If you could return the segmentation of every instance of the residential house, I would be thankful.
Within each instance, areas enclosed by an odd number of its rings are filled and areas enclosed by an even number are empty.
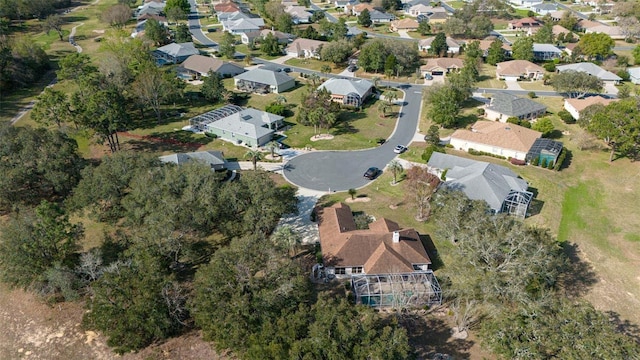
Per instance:
[[[472,125],[471,130],[463,129],[456,130],[450,137],[450,144],[456,149],[466,151],[472,149],[476,151],[480,151],[507,158],[512,158],[520,160],[525,160],[527,154],[537,139],[541,137],[541,133],[515,124],[490,121],[478,121]]]
[[[590,27],[585,30],[585,33],[589,34],[590,33],[601,33],[609,35],[612,39],[616,39],[621,40],[626,38],[625,34],[620,26],[612,26],[606,25],[600,24],[602,25],[594,26]]]
[[[565,11],[564,10],[560,10],[558,11],[554,11],[549,13],[550,16],[552,21],[556,22],[560,21],[563,17],[565,13]]]
[[[460,51],[461,45],[462,44],[450,37],[446,37],[446,43],[448,47],[447,52],[449,54],[458,54]],[[433,36],[423,39],[418,42],[418,47],[420,51],[428,52],[435,37],[436,36]]]
[[[490,120],[498,121],[504,123],[510,117],[515,117],[521,120],[534,120],[546,113],[547,107],[542,104],[527,98],[523,98],[512,94],[496,92],[492,97],[489,103],[485,107],[485,117]]]
[[[376,10],[374,10],[370,12],[370,18],[373,24],[382,23],[389,23],[394,20],[395,20],[395,16],[392,14],[387,13]]]
[[[267,29],[263,29],[263,30],[244,33],[241,34],[241,42],[246,45],[250,44],[252,42],[259,42],[263,39],[269,34],[273,35],[277,39],[280,44],[288,44],[291,40],[295,38],[295,35],[273,30]]]
[[[633,68],[628,68],[627,70],[630,76],[630,81],[634,84],[640,84],[640,67],[631,67]]]
[[[264,19],[241,12],[235,12],[229,17],[225,20],[221,20],[223,30],[231,33],[235,35],[240,35],[247,32],[257,31],[266,25],[265,24]]]
[[[436,13],[447,14],[446,8],[440,7],[435,7],[422,3],[417,4],[408,6],[405,6],[405,14],[416,17],[420,15],[424,15],[429,16]]]
[[[261,146],[271,141],[276,130],[283,125],[283,117],[281,116],[251,108],[244,108],[234,105],[226,105],[224,107],[202,114],[190,119],[190,124],[193,129],[214,135],[221,139],[255,148]]]
[[[333,4],[335,8],[342,9],[349,5],[353,5],[353,4],[357,3],[357,0],[334,0]]]
[[[576,25],[576,30],[581,31],[585,31],[591,28],[596,27],[602,26],[603,24],[599,22],[586,19],[579,19]]]
[[[199,54],[199,52],[191,41],[186,43],[172,43],[161,47],[154,51],[153,55],[156,59],[160,59],[167,63],[175,63],[173,64],[181,63],[189,57],[193,55]]]
[[[544,69],[540,66],[526,60],[513,60],[509,61],[501,62],[497,64],[496,73],[497,79],[502,80],[515,81],[523,79],[534,80],[541,80],[544,75]]]
[[[285,8],[284,12],[290,14],[294,24],[306,24],[311,22],[312,13],[306,10],[305,6],[290,5]]]
[[[619,99],[609,99],[598,95],[599,96],[592,96],[580,99],[574,98],[568,98],[564,100],[564,108],[571,114],[574,119],[579,120],[581,112],[588,107],[595,104],[606,106],[613,102],[617,101]]]
[[[494,40],[479,40],[480,46],[480,48],[483,52],[483,57],[487,57],[489,49]],[[512,49],[510,45],[504,42],[502,42],[502,48],[506,56],[510,56],[511,52]]]
[[[553,25],[552,28],[552,34],[557,37],[558,36],[561,34],[565,34],[564,36],[569,35],[567,34],[572,33],[575,38],[577,38],[573,32],[560,25]]]
[[[219,171],[225,170],[227,166],[227,163],[221,151],[199,151],[201,152],[181,153],[177,153],[159,157],[160,161],[164,163],[173,163],[179,165],[194,162],[198,162],[210,166],[212,170]]]
[[[142,5],[137,7],[137,8],[134,12],[134,16],[137,20],[141,16],[147,14],[151,14],[160,15],[164,13],[164,9],[167,3],[161,2],[157,2],[153,1],[151,2],[147,2]]]
[[[502,213],[511,214],[524,218],[527,212],[528,207],[533,197],[533,193],[528,190],[528,183],[506,167],[482,161],[478,161],[447,154],[434,152],[427,163],[430,172],[440,177],[445,176],[443,187],[456,191],[462,191],[469,199],[485,201],[493,213]]]
[[[391,30],[395,32],[400,31],[398,30],[415,31],[419,28],[419,24],[416,20],[408,18],[404,18],[406,19],[397,20],[392,22],[391,25]]]
[[[558,7],[555,3],[542,3],[531,6],[532,10],[533,11],[542,16],[557,11]]]
[[[280,93],[295,87],[295,79],[292,78],[285,73],[260,68],[256,68],[235,76],[234,79],[235,86],[238,90],[263,94],[270,93]]]
[[[576,71],[588,73],[590,75],[597,77],[602,80],[606,84],[618,84],[622,79],[617,75],[602,68],[601,67],[589,62],[583,62],[579,63],[565,65],[561,65],[556,67],[557,72],[562,72],[571,70]]]
[[[369,11],[370,13],[375,10],[374,6],[369,3],[355,3],[346,7],[345,8],[345,12],[346,12],[350,15],[356,16],[360,16],[360,15],[365,9]]]
[[[191,75],[194,79],[199,79],[202,77],[206,77],[210,71],[222,77],[232,77],[246,71],[243,67],[229,62],[207,56],[199,55],[192,55],[184,61],[178,71],[181,73]]]
[[[319,58],[321,49],[323,45],[327,44],[327,42],[309,39],[303,38],[297,38],[287,47],[285,51],[287,55],[292,56],[298,58]]]
[[[534,59],[540,61],[546,61],[560,58],[562,54],[562,50],[552,44],[543,44],[533,43],[533,51]]]
[[[217,13],[231,13],[239,11],[241,11],[240,7],[234,2],[230,1],[224,1],[213,5],[214,11]]]
[[[575,48],[577,47],[578,43],[567,43],[563,49],[564,52],[568,54],[567,55],[571,56],[572,55]]]
[[[420,67],[420,72],[423,78],[427,75],[436,76],[443,76],[453,71],[457,71],[463,68],[464,66],[463,60],[456,58],[432,58],[427,60],[426,64]]]
[[[531,9],[533,6],[542,3],[542,0],[508,0],[511,4],[517,7],[522,7]]]
[[[318,87],[318,90],[323,89],[328,90],[331,94],[332,101],[345,105],[360,107],[368,97],[372,94],[373,88],[373,83],[365,79],[330,78]]]
[[[537,28],[543,25],[541,21],[531,17],[526,18],[513,20],[508,23],[508,30],[514,30],[527,31],[532,28]]]
[[[409,273],[428,270],[431,261],[415,228],[403,229],[396,223],[385,218],[381,218],[369,224],[369,229],[361,230],[357,229],[350,207],[343,203],[337,203],[332,206],[323,208],[319,213],[319,220],[318,224],[320,243],[325,271],[330,275],[340,278],[344,278],[359,274],[395,274]]]
[[[427,19],[427,21],[431,24],[442,24],[446,22],[449,18],[449,15],[445,12],[435,12],[429,15],[426,15]]]
[[[159,14],[151,14],[147,13],[142,15],[137,18],[138,22],[144,21],[146,20],[153,19],[166,26],[168,25],[167,19],[164,15],[163,13]]]

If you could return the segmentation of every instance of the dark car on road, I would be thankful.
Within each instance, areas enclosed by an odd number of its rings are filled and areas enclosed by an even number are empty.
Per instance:
[[[376,178],[379,172],[379,169],[375,167],[371,167],[367,169],[368,170],[364,173],[364,177],[370,180],[372,180]]]

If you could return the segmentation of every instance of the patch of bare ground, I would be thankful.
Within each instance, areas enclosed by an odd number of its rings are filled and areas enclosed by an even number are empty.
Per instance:
[[[354,203],[363,202],[367,202],[371,201],[371,198],[367,197],[357,197],[353,198],[350,197],[343,200],[347,203]]]
[[[12,290],[0,283],[0,345],[0,359],[36,359],[50,360],[121,359],[125,360],[186,359],[234,359],[226,354],[218,355],[207,342],[203,341],[199,333],[194,331],[162,343],[151,346],[138,353],[131,353],[120,356],[112,352],[106,344],[106,338],[98,333],[84,330],[80,325],[84,309],[82,303],[63,303],[50,306],[44,303],[34,295],[21,290]]]

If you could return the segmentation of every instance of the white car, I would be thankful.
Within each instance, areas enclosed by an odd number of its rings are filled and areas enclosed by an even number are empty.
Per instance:
[[[398,145],[393,149],[394,153],[400,154],[406,151],[407,149],[408,148],[402,145]]]

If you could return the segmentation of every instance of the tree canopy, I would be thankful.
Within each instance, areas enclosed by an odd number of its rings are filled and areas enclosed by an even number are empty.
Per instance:
[[[599,58],[601,59],[609,55],[612,49],[615,44],[614,40],[608,35],[603,33],[587,33],[580,37],[580,40],[578,44],[583,54],[589,57],[594,58]]]
[[[533,61],[533,38],[527,36],[523,36],[518,38],[512,45],[512,57],[515,59]]]
[[[594,76],[589,75],[588,73],[571,70],[567,70],[554,75],[551,80],[551,84],[555,91],[567,94],[568,97],[573,98],[582,98],[589,93],[597,93],[601,91],[603,84],[602,80]]]

